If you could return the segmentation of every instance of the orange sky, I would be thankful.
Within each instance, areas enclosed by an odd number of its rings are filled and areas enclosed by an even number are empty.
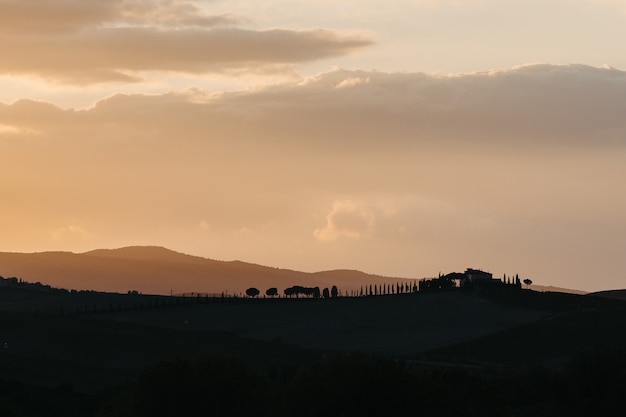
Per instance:
[[[450,54],[428,55],[427,41],[400,33],[406,13],[422,13],[443,19],[462,14],[476,18],[502,12],[491,2],[396,2],[398,25],[388,13],[369,28],[365,23],[383,5],[367,0],[356,14],[331,13],[333,7],[353,5],[352,1],[267,2],[264,7],[243,1],[235,8],[224,2],[118,0],[108,2],[0,0],[0,88],[0,192],[0,251],[86,250],[134,245],[161,245],[179,251],[222,260],[236,259],[305,271],[351,268],[384,275],[422,277],[474,267],[532,278],[535,282],[589,290],[624,287],[622,273],[626,268],[626,197],[623,184],[626,177],[626,72],[608,65],[624,65],[610,38],[595,40],[607,53],[600,58],[581,44],[578,55],[564,56],[578,39],[547,38],[539,56],[546,64],[535,64],[524,48],[502,54],[502,62],[482,58],[490,44],[477,42],[471,59],[459,54],[459,67],[447,61]],[[626,19],[620,2],[579,1],[571,18],[586,10],[606,17],[607,26]],[[451,30],[433,37],[432,44],[456,43],[457,53],[464,49],[464,36]],[[514,26],[502,36],[521,37],[522,31]],[[430,57],[421,64],[411,45]],[[483,71],[467,72],[468,64]],[[490,19],[487,27],[500,27]]]

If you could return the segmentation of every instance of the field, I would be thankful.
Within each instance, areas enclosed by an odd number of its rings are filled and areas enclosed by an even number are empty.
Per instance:
[[[427,369],[464,369],[474,374],[499,378],[503,375],[516,375],[538,367],[561,372],[572,357],[602,348],[626,349],[626,337],[621,330],[626,326],[626,302],[601,297],[507,289],[503,290],[444,291],[350,298],[306,299],[175,297],[89,292],[41,292],[16,288],[0,290],[0,363],[3,381],[16,381],[34,387],[48,387],[58,394],[59,387],[69,387],[73,395],[100,395],[132,384],[143,371],[166,361],[182,360],[201,361],[213,358],[233,358],[260,375],[275,375],[277,371],[291,375],[286,380],[291,381],[302,370],[348,354],[379,360],[403,361],[417,375]]]
[[[230,299],[195,297],[171,297],[113,294],[90,292],[43,294],[31,291],[7,290],[1,292],[2,343],[8,343],[1,357],[8,376],[31,375],[27,379],[34,382],[60,383],[65,377],[79,386],[125,380],[143,368],[162,359],[214,355],[242,357],[253,363],[273,363],[274,359],[300,355],[313,359],[325,352],[355,352],[404,359],[419,359],[429,352],[467,359],[467,344],[498,346],[491,338],[503,337],[537,360],[554,357],[554,349],[524,349],[517,337],[527,340],[545,340],[541,329],[566,343],[573,344],[562,331],[575,338],[575,328],[561,326],[564,321],[578,322],[574,312],[585,297],[563,294],[545,294],[528,291],[495,294],[458,291],[331,299]],[[500,353],[481,347],[470,357],[484,361],[509,361],[505,345]],[[583,312],[585,323],[601,319]],[[611,330],[596,326],[584,330],[598,332]],[[561,333],[551,331],[553,326],[560,329]],[[455,349],[464,351],[462,356]]]

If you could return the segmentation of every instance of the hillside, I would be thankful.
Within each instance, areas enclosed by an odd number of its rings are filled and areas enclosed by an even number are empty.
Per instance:
[[[296,362],[322,357],[323,352],[360,352],[365,354],[418,359],[425,351],[471,340],[535,321],[554,313],[539,304],[529,308],[511,305],[511,300],[496,299],[478,294],[457,291],[330,299],[213,299],[111,294],[91,292],[63,293],[34,293],[17,288],[0,291],[0,323],[3,329],[2,340],[10,346],[0,357],[5,376],[34,383],[57,384],[67,379],[79,386],[119,381],[162,359],[206,355],[236,356],[263,366],[285,360],[289,355]]]
[[[496,368],[503,366],[558,366],[575,354],[603,344],[626,346],[621,328],[624,324],[624,302],[569,294],[506,290],[450,291],[334,299],[234,299],[108,294],[92,292],[33,292],[19,287],[0,290],[0,318],[3,322],[3,340],[9,342],[11,355],[1,361],[12,376],[42,382],[62,368],[64,377],[75,375],[77,383],[97,384],[90,375],[110,380],[134,374],[139,369],[163,358],[198,354],[203,351],[223,355],[234,355],[254,361],[271,362],[294,349],[312,352],[355,352],[408,359],[417,364],[422,362],[488,364]],[[49,361],[36,360],[41,373],[24,374],[24,366],[17,366],[45,356]],[[136,332],[136,342],[131,347],[118,342]]]
[[[603,298],[606,298],[620,300],[626,300],[626,290],[621,289],[623,290],[609,290],[596,292],[589,294],[591,295]]]
[[[499,367],[504,365],[549,366],[557,369],[570,358],[588,352],[600,352],[626,349],[626,334],[622,331],[626,323],[626,301],[619,299],[589,295],[582,296],[559,293],[540,293],[524,291],[517,294],[505,294],[508,296],[482,294],[507,306],[524,306],[535,309],[550,306],[554,313],[544,317],[540,320],[532,321],[520,326],[515,326],[477,338],[468,343],[460,343],[431,351],[427,355],[430,359],[451,361],[471,359],[483,365],[492,364]]]
[[[358,290],[361,285],[390,284],[404,279],[376,276],[357,271],[344,270],[309,273],[269,267],[238,261],[220,261],[178,253],[161,247],[127,247],[113,250],[102,249],[79,254],[67,252],[19,253],[0,253],[0,275],[4,277],[17,277],[30,282],[40,282],[59,288],[127,293],[131,289],[147,294],[214,293],[243,293],[245,289],[254,286],[262,291],[271,287],[282,289],[294,285],[329,287],[336,285],[343,291]]]
[[[303,372],[315,373],[329,365],[329,374],[319,377],[322,388],[337,377],[336,364],[365,359],[378,369],[379,364],[401,364],[402,376],[429,377],[418,387],[438,387],[447,401],[458,387],[478,389],[482,399],[512,393],[507,403],[519,412],[501,415],[576,415],[552,413],[556,401],[552,393],[571,384],[570,366],[583,354],[600,352],[600,364],[610,364],[594,374],[604,378],[608,369],[615,375],[622,375],[620,365],[612,362],[626,347],[626,338],[621,330],[626,324],[626,303],[600,297],[495,287],[348,298],[260,298],[184,297],[43,290],[43,286],[13,285],[0,288],[0,327],[2,331],[0,362],[4,402],[8,391],[13,405],[32,404],[25,397],[54,405],[62,411],[53,415],[67,415],[67,405],[83,398],[94,402],[83,406],[89,410],[118,397],[119,389],[130,390],[164,360],[177,364],[209,360],[219,364],[239,363],[279,390],[281,400],[292,393],[292,386]],[[376,394],[391,381],[376,374],[361,374],[351,366],[345,369],[352,379],[336,383],[338,393],[368,377],[377,382]],[[587,385],[589,366],[584,368],[571,391],[575,399],[581,394],[577,387]],[[100,414],[81,412],[73,415],[124,415],[128,413]],[[619,391],[622,381],[606,380]],[[558,406],[572,403],[569,398],[559,398]],[[48,415],[41,411],[30,413],[1,415]],[[606,361],[604,352],[615,352]],[[458,410],[449,415],[462,415]]]
[[[366,297],[311,300],[282,299],[278,300],[244,300],[238,303],[200,303],[174,309],[113,312],[106,317],[112,320],[177,329],[189,328],[195,331],[231,333],[243,338],[268,341],[277,340],[287,344],[308,348],[376,354],[404,357],[413,357],[423,351],[478,337],[539,319],[551,313],[541,308],[526,308],[499,302],[478,295],[456,291],[446,292],[422,293]]]

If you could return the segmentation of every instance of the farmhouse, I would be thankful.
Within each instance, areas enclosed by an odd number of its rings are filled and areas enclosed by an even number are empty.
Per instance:
[[[488,272],[478,269],[469,268],[462,274],[458,273],[456,278],[459,282],[459,287],[465,287],[469,288],[478,285],[500,285],[504,283],[499,279],[494,279],[492,273]]]
[[[492,273],[486,272],[479,269],[475,269],[468,268],[464,273],[465,279],[470,284],[478,282],[482,282],[493,279]]]

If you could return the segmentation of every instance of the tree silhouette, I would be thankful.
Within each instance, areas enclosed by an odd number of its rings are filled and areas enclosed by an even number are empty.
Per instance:
[[[413,411],[421,405],[415,399],[415,394],[419,388],[416,377],[406,371],[401,363],[390,361],[371,361],[356,355],[330,359],[309,368],[299,374],[290,385],[284,399],[283,405],[286,416],[295,417],[326,416],[343,416],[347,417],[372,415],[389,416],[419,415]],[[362,401],[352,400],[363,397]]]
[[[255,297],[259,295],[260,291],[256,288],[252,287],[253,288],[248,288],[246,291],[247,296],[251,297]]]
[[[295,295],[297,299],[301,295],[308,297],[320,298],[320,291],[319,287],[305,287],[297,285],[285,289],[284,292],[285,296],[290,297]]]
[[[274,287],[267,289],[265,293],[267,295],[265,296],[273,297],[277,295],[278,293],[278,292],[277,288]]]
[[[127,395],[129,408],[116,415],[139,417],[164,417],[178,415],[189,417],[207,416],[207,404],[210,405],[211,415],[249,415],[262,416],[268,397],[267,384],[238,361],[217,359],[199,362],[181,360],[174,362],[165,362],[144,371],[128,390]]]
[[[532,286],[532,280],[528,279],[524,279],[523,281],[525,285],[526,283],[527,289],[531,284]]]
[[[314,287],[313,292],[313,298],[320,298],[320,288],[318,287]]]
[[[331,289],[331,297],[333,298],[337,298],[338,294],[338,290],[336,286],[334,284]]]
[[[605,416],[614,415],[622,415],[626,404],[622,391],[626,383],[626,352],[622,349],[611,349],[603,348],[580,354],[572,358],[566,366],[565,375],[567,381],[566,404],[571,408],[569,415],[578,416],[601,415]]]
[[[323,291],[322,296],[323,294],[323,298],[330,298],[330,293],[328,288],[324,288]]]

